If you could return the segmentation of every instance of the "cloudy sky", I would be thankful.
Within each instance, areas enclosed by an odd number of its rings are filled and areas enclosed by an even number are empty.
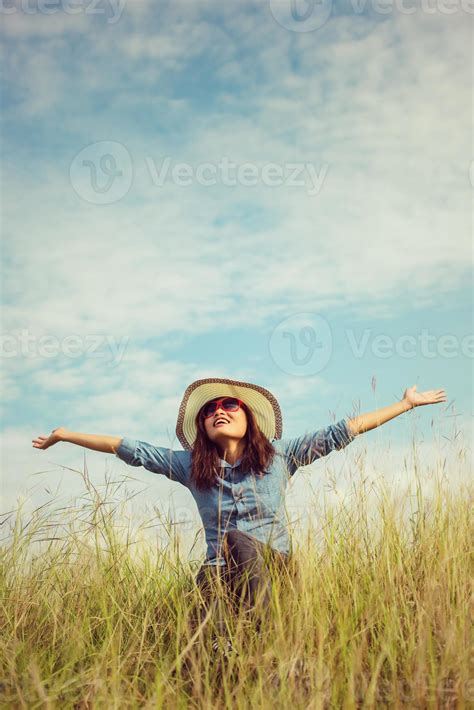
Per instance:
[[[214,375],[259,383],[272,391],[282,404],[285,437],[320,428],[356,411],[368,411],[400,399],[406,387],[447,389],[446,404],[420,408],[360,437],[346,449],[309,468],[312,484],[323,484],[329,466],[356,469],[358,455],[391,449],[398,472],[415,438],[427,456],[447,457],[453,446],[472,446],[472,257],[471,36],[469,6],[432,0],[422,6],[408,2],[309,3],[302,0],[252,2],[182,1],[42,2],[5,0],[2,6],[3,93],[2,110],[3,235],[2,272],[2,508],[10,509],[22,494],[40,497],[59,484],[64,495],[80,489],[80,482],[63,467],[82,468],[85,450],[64,443],[43,453],[32,448],[31,439],[60,425],[76,431],[128,436],[179,449],[174,432],[179,403],[186,386],[195,379]],[[86,464],[99,479],[105,469],[137,476],[145,488],[144,503],[188,495],[140,468],[133,470],[107,455],[86,452]]]

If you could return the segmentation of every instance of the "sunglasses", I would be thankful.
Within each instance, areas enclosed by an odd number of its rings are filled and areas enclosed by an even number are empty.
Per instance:
[[[202,409],[202,417],[205,419],[210,417],[214,415],[220,405],[224,411],[231,412],[238,411],[241,406],[242,406],[243,402],[239,399],[231,397],[225,397],[215,401],[211,401],[204,405]]]

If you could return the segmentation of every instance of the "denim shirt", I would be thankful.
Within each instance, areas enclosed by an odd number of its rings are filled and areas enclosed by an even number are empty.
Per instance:
[[[160,474],[187,487],[195,500],[205,531],[207,551],[204,563],[218,565],[226,565],[222,553],[222,538],[225,532],[233,528],[247,532],[263,543],[269,543],[271,547],[286,554],[290,553],[290,541],[282,510],[286,486],[291,478],[301,466],[306,466],[335,450],[340,450],[349,444],[356,436],[349,429],[346,418],[325,428],[295,438],[271,440],[276,453],[272,461],[261,477],[242,469],[239,459],[232,465],[221,458],[222,476],[209,490],[199,490],[190,478],[192,450],[173,450],[126,437],[121,440],[115,455],[131,466],[142,466],[152,472]]]

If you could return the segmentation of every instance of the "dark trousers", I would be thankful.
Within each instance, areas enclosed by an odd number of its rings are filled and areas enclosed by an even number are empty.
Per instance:
[[[258,605],[262,609],[268,608],[272,591],[272,571],[282,570],[289,564],[290,556],[273,549],[261,542],[246,532],[233,529],[224,534],[223,545],[223,553],[226,566],[203,564],[197,573],[196,582],[204,599],[200,611],[200,620],[210,610],[219,634],[225,634],[226,628],[225,619],[226,611],[231,607],[233,611],[243,610],[249,618],[255,617]],[[254,621],[259,631],[261,617],[256,617]],[[219,589],[222,593],[218,594]]]

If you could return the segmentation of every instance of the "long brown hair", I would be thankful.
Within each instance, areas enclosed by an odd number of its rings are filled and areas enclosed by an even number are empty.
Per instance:
[[[214,442],[208,437],[200,410],[196,417],[197,435],[192,451],[191,462],[191,480],[195,483],[197,488],[203,490],[210,489],[218,480],[221,469],[219,452]],[[272,444],[262,432],[259,427],[250,408],[242,403],[247,419],[247,430],[244,436],[245,447],[241,463],[243,469],[259,476],[271,463],[275,454],[275,450]]]

